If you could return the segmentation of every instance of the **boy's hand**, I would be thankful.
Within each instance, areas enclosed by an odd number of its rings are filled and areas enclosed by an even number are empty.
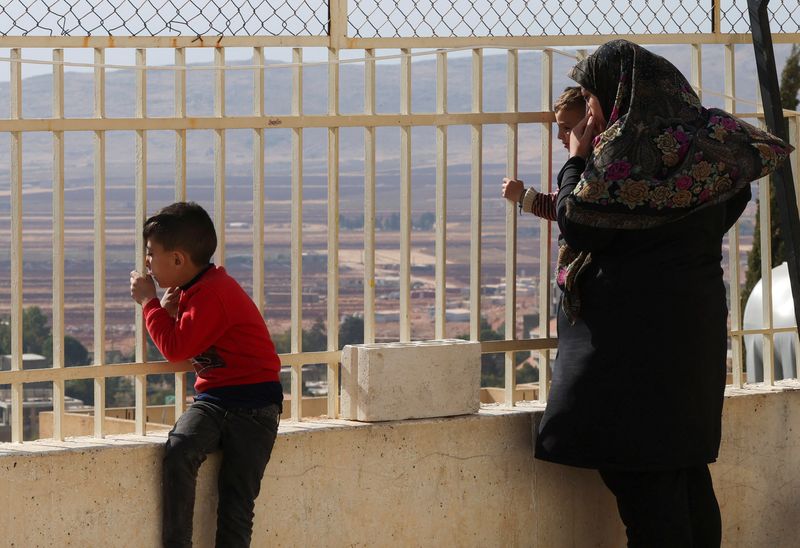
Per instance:
[[[172,318],[176,318],[178,310],[178,305],[180,297],[181,291],[179,287],[169,287],[161,298],[161,305],[169,314]]]
[[[157,297],[155,283],[151,275],[142,275],[135,271],[130,272],[131,292],[131,296],[138,304],[142,305],[151,299]]]
[[[522,181],[509,178],[504,178],[502,188],[502,196],[513,203],[517,203],[521,200],[524,189],[524,185]]]

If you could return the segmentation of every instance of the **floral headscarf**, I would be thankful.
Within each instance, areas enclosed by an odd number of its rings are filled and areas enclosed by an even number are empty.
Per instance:
[[[594,139],[594,147],[580,181],[566,202],[566,217],[575,223],[604,228],[627,229],[646,229],[677,220],[703,207],[730,199],[752,181],[771,173],[788,157],[792,147],[776,137],[716,108],[705,109],[684,76],[669,61],[631,42],[617,39],[605,44],[573,68],[570,77],[597,97],[608,121],[606,130]],[[559,251],[557,281],[564,291],[563,309],[572,322],[578,316],[580,307],[577,279],[591,261],[591,255],[562,245]]]
[[[596,138],[593,150],[581,179],[567,205],[567,217],[577,223],[606,228],[639,229],[653,227],[679,218],[699,208],[729,199],[750,182],[774,171],[787,157],[792,148],[781,140],[719,109],[705,109],[683,75],[667,60],[631,42],[617,40],[607,43],[573,68],[570,77],[597,96],[608,120],[608,128]]]

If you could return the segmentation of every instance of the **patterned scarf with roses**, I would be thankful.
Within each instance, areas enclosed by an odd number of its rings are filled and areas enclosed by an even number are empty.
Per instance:
[[[605,44],[573,68],[569,77],[597,96],[608,120],[607,129],[594,139],[594,147],[580,181],[566,203],[566,217],[573,222],[594,227],[632,230],[652,228],[668,222],[675,222],[699,209],[731,198],[752,181],[767,175],[779,166],[793,149],[780,139],[739,119],[720,109],[703,107],[698,97],[685,78],[669,61],[631,42],[616,39]],[[587,254],[560,250],[557,279],[564,280],[565,310],[573,322],[580,310],[575,281],[590,259]]]

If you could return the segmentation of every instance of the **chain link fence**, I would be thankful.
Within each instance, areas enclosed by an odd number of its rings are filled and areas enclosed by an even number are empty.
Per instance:
[[[773,33],[800,33],[800,2],[796,0],[785,0],[777,1],[773,0],[767,5],[770,16],[771,29]],[[750,33],[750,20],[746,0],[721,0],[721,32],[726,33]]]
[[[712,32],[711,2],[670,0],[618,2],[600,2],[584,0],[545,0],[537,2],[522,0],[356,0],[350,3],[349,34],[354,37],[370,38],[375,37],[534,36],[612,34],[643,34]]]
[[[543,0],[536,2],[525,0],[348,0],[348,36],[355,38],[467,37],[709,33],[713,31],[713,0],[632,0],[628,2],[584,0]],[[257,36],[326,36],[329,32],[329,0],[5,0],[0,6],[0,35],[9,36]],[[769,6],[774,32],[800,33],[800,2],[796,0],[773,0]],[[720,31],[724,33],[749,33],[747,0],[718,0],[721,8]]]
[[[37,35],[42,36],[182,36],[252,36],[256,35],[287,36],[323,36],[328,34],[328,2],[323,0],[7,0],[0,4],[0,35],[9,36]]]

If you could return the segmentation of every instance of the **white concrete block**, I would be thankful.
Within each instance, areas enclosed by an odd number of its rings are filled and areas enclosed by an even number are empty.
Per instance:
[[[342,357],[341,400],[341,418],[370,422],[459,415],[478,412],[480,404],[480,343],[456,339],[344,346]]]

